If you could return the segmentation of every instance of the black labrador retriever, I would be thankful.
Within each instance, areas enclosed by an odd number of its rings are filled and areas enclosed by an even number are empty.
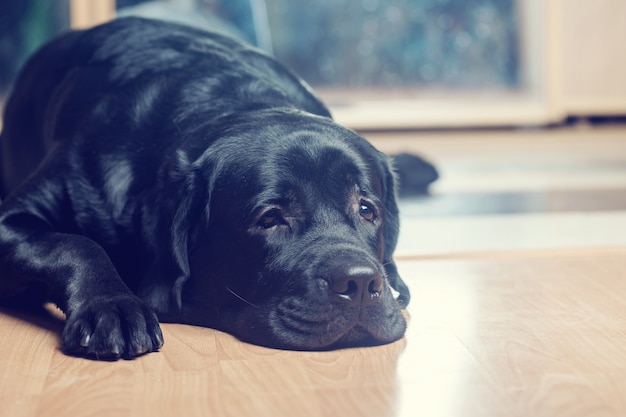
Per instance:
[[[127,17],[86,31],[73,31],[49,43],[30,59],[18,80],[6,108],[0,146],[0,275],[0,295],[24,303],[55,302],[67,315],[61,343],[65,353],[103,359],[131,358],[160,348],[164,344],[158,320],[185,323],[221,329],[245,341],[270,347],[299,350],[319,350],[388,343],[403,337],[407,325],[400,309],[409,302],[409,291],[399,276],[392,258],[399,227],[394,178],[388,159],[356,133],[334,123],[329,113],[304,82],[262,52],[224,36],[159,21]]]

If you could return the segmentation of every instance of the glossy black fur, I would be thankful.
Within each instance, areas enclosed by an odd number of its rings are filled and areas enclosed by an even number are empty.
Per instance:
[[[387,158],[355,133],[334,123],[325,107],[301,80],[259,51],[222,36],[162,22],[127,17],[87,31],[69,33],[44,47],[28,61],[7,104],[0,144],[0,293],[3,297],[38,303],[50,299],[67,314],[61,345],[67,353],[100,358],[128,358],[159,349],[164,344],[157,320],[187,323],[218,328],[252,343],[287,349],[320,349],[386,343],[402,337],[406,325],[400,309],[409,301],[409,292],[397,273],[392,257],[399,230],[394,181]],[[388,284],[401,294],[395,300]]]

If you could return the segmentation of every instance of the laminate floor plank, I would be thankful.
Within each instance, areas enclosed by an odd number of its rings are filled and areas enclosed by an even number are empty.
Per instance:
[[[65,356],[58,350],[59,322],[56,318],[31,317],[4,309],[0,315],[0,415],[20,417],[81,415],[86,416],[204,416],[211,415],[224,416],[481,416],[485,415],[542,416],[626,415],[626,290],[626,247],[589,251],[581,250],[541,251],[464,259],[405,259],[398,263],[414,294],[407,313],[410,325],[405,339],[385,346],[321,352],[297,352],[268,349],[243,343],[224,333],[204,328],[173,324],[163,324],[166,343],[162,351],[132,361],[98,362]]]

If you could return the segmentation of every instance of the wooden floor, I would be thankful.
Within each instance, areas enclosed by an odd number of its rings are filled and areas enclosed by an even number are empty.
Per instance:
[[[382,347],[311,353],[270,350],[236,341],[231,336],[208,329],[179,325],[162,325],[166,342],[162,351],[133,361],[97,362],[64,356],[57,350],[62,323],[58,318],[20,315],[6,310],[0,310],[0,416],[345,416],[626,416],[626,245],[620,229],[626,221],[612,199],[606,212],[599,201],[593,215],[608,219],[608,230],[591,230],[599,223],[589,222],[584,210],[576,214],[576,198],[565,213],[468,213],[462,205],[439,216],[411,211],[415,201],[404,202],[404,242],[398,258],[400,271],[411,288],[413,297],[407,313],[411,320],[405,339]],[[626,173],[626,128],[607,131],[541,132],[490,132],[480,135],[459,133],[442,137],[435,133],[398,137],[372,137],[378,146],[386,150],[421,148],[446,174],[432,194],[443,197],[456,193],[500,193],[508,190],[502,178],[510,178],[513,191],[583,190],[591,185],[598,191],[626,186],[615,179]],[[419,233],[430,221],[439,224],[440,236],[434,251],[428,252],[428,243],[437,232]],[[491,233],[521,223],[518,233]],[[475,225],[455,230],[445,224],[459,225],[459,219]],[[531,179],[530,185],[516,179],[522,169]],[[562,229],[546,227],[560,220]],[[529,223],[528,216],[546,216]],[[585,233],[593,233],[594,239],[585,240]],[[577,179],[567,178],[567,168]],[[502,157],[517,162],[508,165]]]

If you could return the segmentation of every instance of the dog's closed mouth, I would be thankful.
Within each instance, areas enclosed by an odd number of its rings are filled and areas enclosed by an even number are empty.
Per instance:
[[[270,315],[271,333],[280,341],[276,342],[282,347],[292,349],[312,349],[321,350],[330,349],[334,346],[357,346],[362,344],[375,345],[392,342],[403,335],[406,324],[402,316],[398,314],[399,305],[394,308],[389,308],[385,305],[376,303],[381,294],[371,295],[373,302],[365,304],[353,303],[351,299],[341,294],[332,302],[325,300],[308,301],[301,298],[285,299]]]

